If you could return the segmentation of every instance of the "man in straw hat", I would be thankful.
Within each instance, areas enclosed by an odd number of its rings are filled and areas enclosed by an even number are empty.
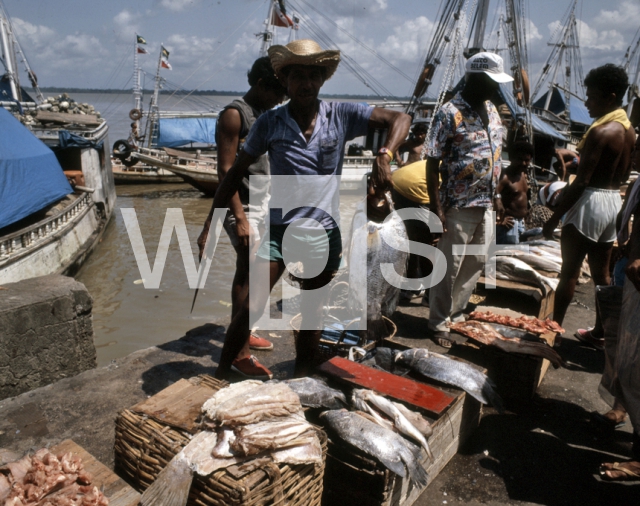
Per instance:
[[[285,270],[284,257],[298,259],[306,268],[320,259],[324,268],[317,276],[303,280],[301,298],[302,328],[296,341],[295,375],[299,377],[307,374],[314,360],[320,337],[323,307],[326,297],[326,287],[341,264],[342,248],[340,232],[332,216],[339,216],[338,178],[329,178],[318,187],[317,179],[307,179],[312,184],[306,184],[303,176],[341,175],[346,141],[366,134],[369,128],[388,128],[386,144],[378,153],[373,169],[373,180],[378,192],[391,187],[390,163],[398,146],[407,136],[411,121],[408,115],[363,104],[327,102],[318,99],[320,88],[335,72],[341,58],[338,50],[324,50],[314,41],[304,39],[270,47],[269,54],[273,68],[286,88],[290,101],[287,105],[264,114],[256,121],[236,161],[225,177],[215,196],[211,213],[204,226],[207,231],[215,208],[227,208],[229,201],[239,187],[248,168],[262,153],[269,152],[271,176],[290,176],[291,182],[285,190],[272,183],[272,202],[283,198],[282,192],[287,191],[290,198],[304,198],[304,205],[286,213],[282,209],[270,208],[270,234],[262,240],[256,259],[255,272],[267,273],[259,281],[272,289]],[[268,301],[264,290],[253,290],[229,325],[216,377],[226,379],[237,362],[248,358],[243,350],[250,333],[250,324],[258,319]],[[272,376],[269,370],[251,357],[256,373],[243,375],[261,378]],[[309,224],[316,221],[322,226],[316,229]],[[284,249],[285,230],[288,236]],[[323,210],[331,210],[330,216]]]

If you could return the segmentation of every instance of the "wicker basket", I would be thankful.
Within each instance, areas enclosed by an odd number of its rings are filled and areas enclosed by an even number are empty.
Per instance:
[[[319,364],[336,356],[347,357],[352,346],[357,346],[368,351],[373,350],[378,343],[371,341],[364,343],[361,340],[357,345],[349,344],[342,342],[347,332],[343,332],[340,338],[337,342],[320,338],[319,342],[318,355],[315,360]],[[297,341],[299,335],[302,316],[299,312],[290,321],[290,325],[293,331],[295,341]],[[397,333],[397,327],[393,321],[388,318],[383,316],[382,318],[386,325],[388,332],[387,338],[392,338]]]
[[[320,506],[323,489],[324,459],[322,466],[277,464],[256,459],[254,467],[250,463],[219,470],[207,477],[195,476],[189,497],[188,506],[233,506],[281,505],[296,506]],[[145,490],[167,464],[190,440],[191,435],[185,430],[163,424],[142,413],[124,409],[116,418],[115,456],[116,471],[139,491]],[[222,382],[203,375],[201,384],[211,385],[214,392]],[[318,433],[325,455],[327,446],[327,439],[324,432],[318,428]]]

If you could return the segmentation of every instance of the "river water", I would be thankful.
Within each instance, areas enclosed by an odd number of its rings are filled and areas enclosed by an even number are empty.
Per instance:
[[[193,313],[189,313],[195,291],[189,288],[183,262],[175,234],[172,239],[160,287],[156,290],[145,289],[131,246],[120,210],[124,208],[135,208],[150,264],[152,268],[166,211],[170,208],[182,209],[194,254],[197,253],[195,242],[213,201],[187,184],[117,186],[117,205],[111,221],[101,241],[75,277],[86,286],[94,300],[93,323],[99,366],[138,350],[182,337],[190,329],[230,315],[230,288],[235,268],[235,253],[226,234],[222,231],[205,288],[200,291]],[[128,112],[132,106],[131,94],[79,94],[72,94],[73,100],[91,103],[108,120],[110,142],[127,137],[129,125]],[[342,229],[346,231],[358,199],[353,196],[343,196],[341,200]],[[199,97],[199,104],[223,105],[231,101],[234,97]],[[180,97],[172,97],[167,105],[175,110],[194,110],[193,104],[179,103]]]

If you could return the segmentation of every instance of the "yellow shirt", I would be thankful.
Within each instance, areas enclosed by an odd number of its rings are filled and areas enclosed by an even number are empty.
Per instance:
[[[404,197],[419,204],[429,204],[429,196],[427,191],[426,170],[426,160],[422,160],[405,166],[392,172],[392,180],[394,189]]]

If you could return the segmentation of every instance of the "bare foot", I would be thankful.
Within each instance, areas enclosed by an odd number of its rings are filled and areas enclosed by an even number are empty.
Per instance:
[[[626,417],[626,411],[623,409],[613,409],[603,414],[603,418],[604,417],[611,421],[612,424],[617,425],[625,421]]]
[[[631,481],[640,480],[640,462],[634,461],[629,461],[620,463],[616,462],[612,463],[603,463],[600,467],[600,474],[602,478],[611,481]]]

